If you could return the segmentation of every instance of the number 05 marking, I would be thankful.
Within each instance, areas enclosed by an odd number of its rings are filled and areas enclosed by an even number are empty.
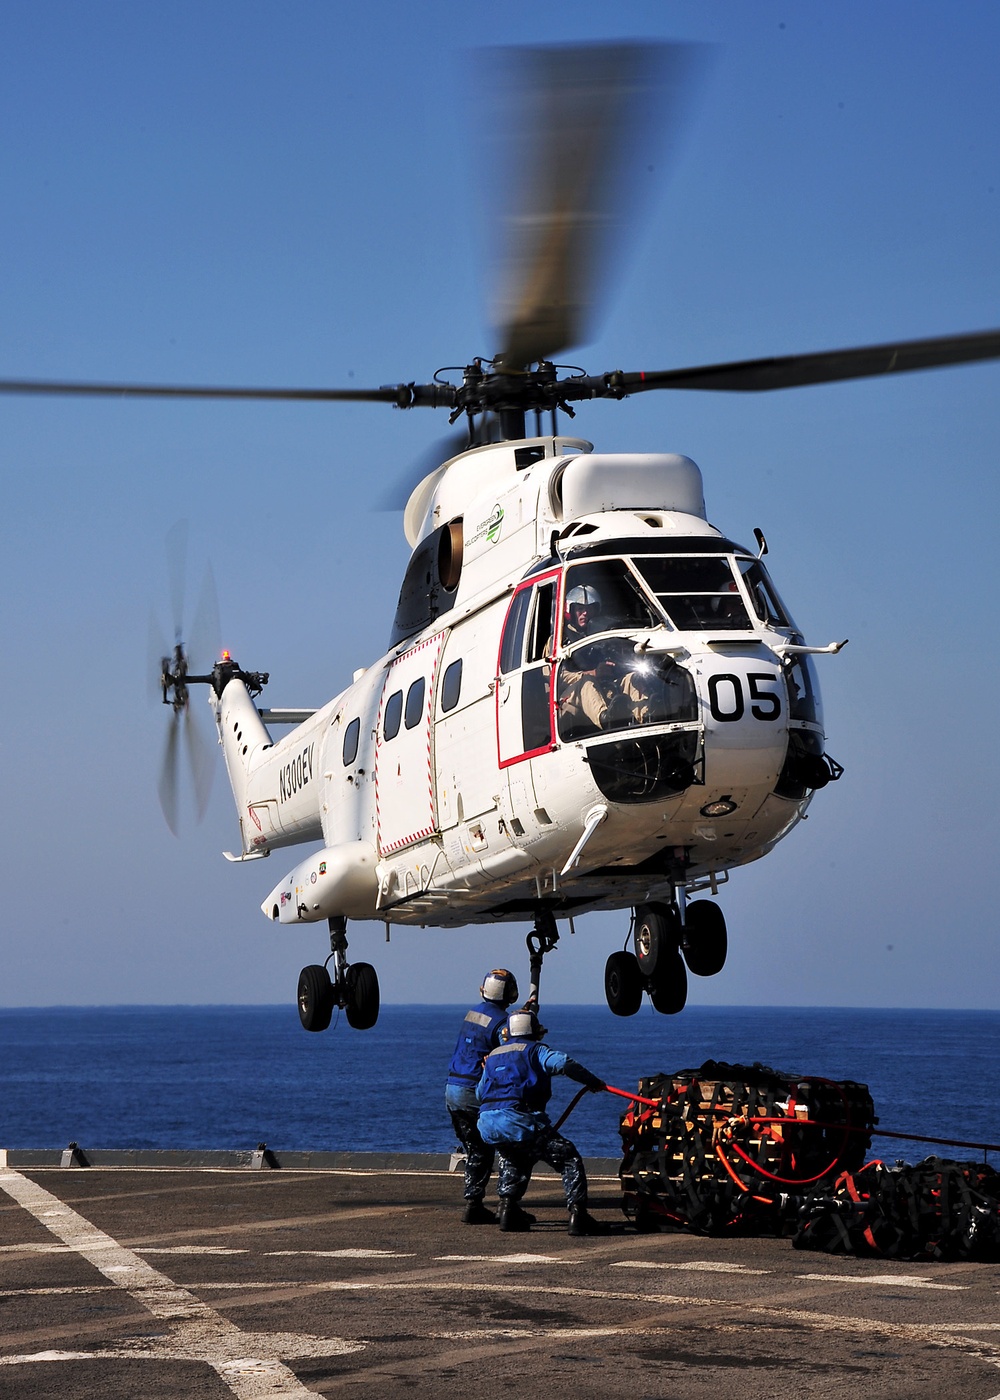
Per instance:
[[[737,674],[723,673],[709,677],[708,686],[710,710],[717,722],[737,722],[744,716],[746,705],[741,679]],[[767,721],[777,720],[781,713],[781,694],[771,690],[761,690],[761,684],[777,684],[779,679],[770,673],[749,673],[746,677],[751,714],[758,720]]]

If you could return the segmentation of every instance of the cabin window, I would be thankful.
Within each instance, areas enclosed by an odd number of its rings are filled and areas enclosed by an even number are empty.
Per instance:
[[[425,679],[421,676],[411,684],[407,693],[404,716],[404,724],[406,729],[412,729],[420,723],[423,713],[425,689]]]
[[[398,690],[391,695],[385,705],[383,724],[383,736],[385,740],[392,740],[399,731],[402,713],[402,707],[403,699],[402,690]]]
[[[750,630],[752,625],[728,558],[665,557],[644,557],[635,560],[636,567],[652,590],[675,628],[681,631]]]
[[[442,712],[446,713],[454,709],[458,704],[461,690],[462,668],[462,659],[460,658],[447,666],[443,677],[441,695],[441,706]]]
[[[359,745],[360,727],[360,718],[355,718],[347,726],[344,733],[343,750],[343,762],[346,767],[352,765],[357,757]]]
[[[532,594],[531,588],[524,588],[515,595],[505,625],[500,657],[500,672],[506,674],[520,667],[523,654],[525,627]]]

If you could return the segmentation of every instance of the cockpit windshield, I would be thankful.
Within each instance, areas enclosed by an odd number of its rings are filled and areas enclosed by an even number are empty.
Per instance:
[[[647,629],[660,625],[636,578],[623,559],[609,559],[573,566],[567,571],[564,611],[563,646],[569,646],[586,636],[609,631]]]
[[[751,630],[752,624],[741,596],[729,557],[704,558],[643,556],[635,559],[635,566],[655,595],[674,627],[679,631]]]

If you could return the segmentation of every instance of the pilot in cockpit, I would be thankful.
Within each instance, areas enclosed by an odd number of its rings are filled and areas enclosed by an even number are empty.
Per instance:
[[[640,710],[646,697],[639,677],[632,671],[623,672],[620,661],[610,659],[598,645],[591,649],[580,645],[588,636],[601,631],[602,600],[598,591],[593,585],[576,585],[567,592],[563,624],[563,648],[576,650],[560,666],[559,701],[561,713],[572,729],[574,720],[588,722],[595,729],[619,727],[641,717]]]

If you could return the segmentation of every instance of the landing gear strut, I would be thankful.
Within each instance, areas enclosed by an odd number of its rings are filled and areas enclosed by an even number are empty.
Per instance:
[[[538,911],[532,932],[527,935],[526,942],[529,952],[529,971],[530,983],[529,996],[525,1004],[532,1009],[537,1009],[539,1002],[539,985],[544,955],[554,950],[559,938],[555,917],[549,909],[543,908]]]
[[[347,958],[346,918],[336,916],[329,919],[331,953],[325,965],[311,965],[303,968],[299,978],[297,999],[300,1020],[306,1031],[319,1032],[328,1028],[335,1007],[344,1008],[349,1025],[358,1029],[366,1029],[375,1025],[379,1014],[380,1000],[378,979],[374,967],[367,963],[349,964]],[[333,978],[327,968],[331,959],[333,964]]]

